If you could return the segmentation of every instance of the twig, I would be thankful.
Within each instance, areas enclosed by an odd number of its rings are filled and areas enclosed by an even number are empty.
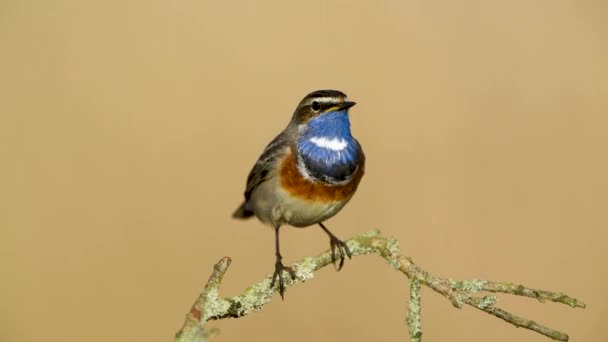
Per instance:
[[[181,341],[204,342],[210,334],[204,330],[204,324],[210,317],[211,313],[217,310],[225,310],[227,307],[216,307],[221,301],[218,297],[218,291],[223,277],[231,263],[230,257],[224,257],[215,265],[212,273],[202,292],[199,297],[192,306],[186,317],[185,323],[176,336],[176,341]]]
[[[410,301],[408,307],[407,324],[408,324],[411,342],[420,342],[422,337],[421,312],[421,288],[419,279],[412,279],[410,283]]]
[[[369,232],[346,241],[353,256],[372,254],[376,254],[382,257],[394,268],[405,274],[411,282],[407,321],[409,326],[411,340],[420,342],[422,337],[420,310],[420,285],[427,286],[450,300],[453,305],[458,308],[468,305],[504,320],[516,326],[537,332],[558,341],[568,341],[568,335],[537,323],[531,320],[517,316],[495,306],[497,300],[495,296],[476,297],[477,292],[484,291],[530,297],[543,301],[547,300],[575,307],[585,308],[585,303],[561,293],[533,289],[507,282],[494,282],[476,279],[459,281],[434,276],[418,266],[410,258],[400,254],[398,241],[393,238],[380,236],[376,229]],[[271,275],[247,288],[241,295],[219,299],[218,293],[219,285],[230,264],[230,258],[224,257],[216,264],[213,272],[201,294],[190,310],[183,326],[176,336],[176,342],[204,341],[210,335],[204,331],[206,321],[231,317],[241,317],[263,308],[277,292],[276,288],[270,288]],[[289,277],[285,277],[286,287],[312,279],[315,271],[332,263],[331,252],[328,250],[314,257],[306,257],[292,265],[298,278],[294,281]]]

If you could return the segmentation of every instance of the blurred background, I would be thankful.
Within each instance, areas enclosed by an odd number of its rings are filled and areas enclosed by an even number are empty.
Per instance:
[[[235,221],[229,216],[241,202],[247,174],[266,144],[285,127],[297,103],[310,91],[326,88],[340,89],[359,104],[351,110],[352,129],[367,153],[367,173],[355,198],[327,226],[344,239],[376,228],[401,240],[401,251],[437,276],[505,280],[572,295],[589,304],[585,310],[501,295],[499,306],[571,334],[572,341],[607,341],[605,325],[608,308],[606,250],[608,219],[608,9],[604,1],[300,1],[5,1],[0,2],[0,271],[0,341],[170,341],[215,265],[223,255],[234,258],[220,293],[233,296],[274,270],[273,232],[255,220]],[[409,281],[376,257],[362,257],[348,262],[339,274],[327,267],[312,282],[288,289],[285,302],[275,298],[263,311],[244,318],[210,323],[222,330],[216,341],[407,341],[405,320]],[[548,341],[545,337],[512,326],[468,307],[458,311],[445,299],[427,289],[423,293],[424,341]],[[312,228],[283,230],[282,249],[287,263],[329,248],[324,232]]]

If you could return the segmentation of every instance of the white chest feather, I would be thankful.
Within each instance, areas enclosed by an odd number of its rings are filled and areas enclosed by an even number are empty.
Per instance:
[[[341,151],[348,147],[348,142],[344,139],[336,137],[332,137],[330,138],[322,136],[321,137],[315,136],[309,139],[312,143],[319,147],[335,151]]]

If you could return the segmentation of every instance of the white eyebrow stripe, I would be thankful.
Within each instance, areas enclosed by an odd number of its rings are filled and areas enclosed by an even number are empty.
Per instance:
[[[336,103],[341,102],[342,98],[340,97],[317,97],[309,100],[309,103],[311,103],[315,101],[323,103]]]
[[[332,138],[322,137],[315,137],[308,139],[317,146],[323,148],[329,149],[335,151],[339,151],[344,150],[348,146],[348,142],[344,139],[340,139],[336,137]]]

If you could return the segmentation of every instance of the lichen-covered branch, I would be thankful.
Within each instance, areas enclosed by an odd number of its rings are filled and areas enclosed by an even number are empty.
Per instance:
[[[199,297],[192,306],[187,316],[183,326],[176,336],[176,341],[204,342],[211,333],[204,330],[204,323],[210,318],[209,313],[221,310],[226,310],[225,306],[220,308],[216,305],[221,305],[221,301],[218,297],[218,291],[223,277],[231,263],[230,257],[223,257],[214,267],[214,269],[209,279]]]
[[[457,308],[468,305],[504,320],[516,326],[537,332],[558,341],[568,341],[568,335],[525,318],[517,316],[496,306],[497,296],[479,296],[478,292],[491,292],[530,297],[542,301],[550,301],[584,309],[585,303],[561,293],[533,289],[507,282],[495,282],[475,279],[458,281],[451,279],[437,277],[422,269],[409,258],[400,254],[398,241],[390,237],[382,237],[377,229],[369,232],[346,241],[353,256],[376,254],[385,259],[389,265],[405,274],[411,282],[407,321],[412,341],[421,341],[422,335],[420,309],[420,285],[427,286],[445,297]],[[277,292],[277,288],[270,288],[271,275],[247,288],[242,294],[231,297],[219,298],[218,292],[221,281],[231,262],[230,258],[224,257],[215,266],[214,270],[201,294],[190,310],[183,326],[175,337],[178,342],[204,342],[210,333],[205,331],[204,326],[207,321],[232,317],[240,317],[262,309]],[[312,279],[315,271],[332,263],[330,250],[328,250],[314,257],[306,257],[292,265],[296,273],[296,280],[285,277],[286,287]]]
[[[419,279],[412,279],[410,283],[410,301],[408,305],[408,309],[407,322],[409,329],[410,337],[412,342],[420,342],[422,337],[421,312],[421,288]]]

